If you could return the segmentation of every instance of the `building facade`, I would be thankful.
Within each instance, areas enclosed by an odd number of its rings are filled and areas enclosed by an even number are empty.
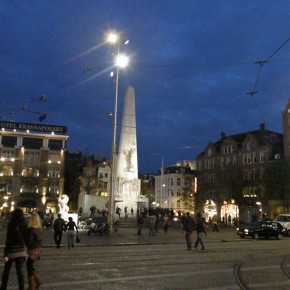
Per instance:
[[[235,218],[245,222],[249,222],[257,219],[261,219],[264,212],[269,212],[268,205],[263,203],[263,198],[265,191],[264,185],[265,175],[265,170],[268,163],[283,158],[283,134],[265,129],[265,124],[261,124],[258,130],[227,136],[222,132],[220,139],[213,143],[209,143],[203,152],[196,158],[197,164],[197,169],[199,173],[197,197],[200,210],[204,210],[207,219],[215,217],[227,221]]]
[[[108,204],[110,187],[111,173],[111,162],[100,156],[95,155],[88,158],[87,159],[84,166],[82,168],[82,172],[75,183],[76,185],[76,191],[79,192],[78,199],[78,207],[82,207],[84,215],[90,215],[90,209],[94,204],[96,207],[98,212],[107,211],[108,209]]]
[[[61,126],[37,124],[8,122],[0,122],[0,143],[0,190],[1,202],[0,206],[3,212],[8,212],[14,209],[14,207],[22,207],[27,211],[32,208],[45,209],[55,212],[57,211],[58,200],[63,193],[64,187],[64,155],[68,138],[66,134],[66,127]]]
[[[196,189],[195,185],[196,179],[196,171],[192,170],[189,166],[185,166],[173,165],[174,166],[161,167],[159,174],[155,176],[155,201],[154,205],[158,207],[184,211],[190,210],[194,210],[194,194]]]

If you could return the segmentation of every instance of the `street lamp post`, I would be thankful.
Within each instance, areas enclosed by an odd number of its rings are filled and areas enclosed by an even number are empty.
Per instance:
[[[164,171],[164,167],[163,169],[164,164],[164,160],[162,155],[162,160],[161,175],[161,185],[160,200],[160,207],[163,208],[162,204],[163,202],[163,188],[164,186],[163,181],[164,175],[163,177]]]
[[[116,70],[116,76],[114,77],[115,83],[115,97],[114,114],[113,131],[113,135],[111,153],[111,172],[110,183],[109,206],[109,218],[108,223],[109,221],[110,236],[113,232],[114,216],[114,203],[116,180],[116,161],[117,157],[116,146],[117,124],[118,103],[119,71],[119,67],[125,67],[128,63],[128,59],[125,55],[120,55],[120,33],[110,33],[108,36],[108,42],[117,45],[116,54],[116,64],[115,62]],[[129,43],[127,41],[125,44]]]

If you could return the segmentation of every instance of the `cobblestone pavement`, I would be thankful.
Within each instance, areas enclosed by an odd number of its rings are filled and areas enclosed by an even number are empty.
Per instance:
[[[113,236],[105,238],[95,234],[88,237],[87,231],[80,231],[81,242],[72,249],[68,250],[66,246],[66,237],[64,233],[62,248],[56,250],[53,240],[53,232],[49,230],[44,230],[43,250],[41,259],[35,263],[44,283],[40,289],[47,290],[56,289],[60,290],[119,289],[137,290],[150,289],[178,289],[182,290],[195,289],[215,290],[224,289],[277,289],[282,290],[290,289],[290,255],[289,238],[277,241],[275,239],[263,240],[241,239],[236,235],[234,227],[222,228],[218,234],[208,230],[208,234],[205,239],[206,250],[186,250],[184,236],[180,230],[176,229],[169,230],[166,234],[161,231],[155,236],[149,236],[147,227],[140,236],[136,236],[136,228],[120,228]],[[8,289],[18,289],[14,268],[13,268]],[[0,229],[0,246],[5,241],[6,229]],[[195,239],[195,232],[191,238]],[[4,269],[1,264],[0,271]]]
[[[111,245],[134,244],[143,244],[184,243],[184,236],[180,229],[176,228],[171,229],[166,233],[160,228],[156,236],[148,236],[149,230],[147,227],[142,229],[142,235],[140,236],[137,235],[137,228],[131,228],[123,227],[118,229],[118,231],[111,236],[107,237],[103,237],[98,234],[91,234],[89,237],[87,234],[87,230],[79,230],[79,236],[81,241],[79,246],[98,246]],[[235,227],[226,227],[220,229],[220,232],[212,232],[212,228],[207,230],[207,235],[205,238],[205,242],[218,241],[242,241],[236,234]],[[53,231],[50,229],[43,229],[43,247],[54,247],[53,235]],[[6,227],[2,227],[0,230],[0,247],[5,244],[6,231]],[[67,243],[66,242],[66,236],[64,232],[63,239],[63,244]],[[192,236],[195,237],[195,231]]]
[[[118,289],[138,290],[149,289],[156,290],[174,289],[182,290],[197,289],[212,290],[227,289],[231,290],[238,289],[274,289],[285,290],[290,288],[290,266],[289,241],[285,239],[280,241],[272,240],[246,240],[240,243],[233,241],[223,242],[211,240],[206,243],[206,250],[186,250],[185,242],[181,243],[128,245],[94,246],[78,246],[69,250],[63,246],[60,250],[50,246],[44,247],[41,259],[35,263],[43,282],[41,289],[46,290],[56,289],[63,290]],[[10,277],[10,284],[8,290],[18,290],[14,267]]]

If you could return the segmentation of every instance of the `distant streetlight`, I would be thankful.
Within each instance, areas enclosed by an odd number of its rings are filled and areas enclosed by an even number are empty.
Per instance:
[[[119,72],[119,68],[123,68],[127,66],[129,61],[128,57],[120,54],[120,44],[126,44],[130,41],[126,40],[126,41],[120,39],[120,33],[110,33],[108,36],[107,41],[112,44],[116,45],[115,65],[116,67],[116,77],[111,72],[111,76],[115,81],[115,98],[114,119],[113,134],[111,158],[111,176],[110,181],[109,204],[109,215],[108,219],[110,231],[110,236],[113,232],[114,214],[114,195],[115,191],[116,173],[116,161],[117,157],[116,150],[116,142],[117,124],[118,100]]]

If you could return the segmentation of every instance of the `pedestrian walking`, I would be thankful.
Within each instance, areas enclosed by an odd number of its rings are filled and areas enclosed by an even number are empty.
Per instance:
[[[181,231],[184,231],[184,226],[186,218],[186,214],[182,214],[181,218],[180,216]]]
[[[170,220],[169,222],[169,218],[167,214],[166,213],[163,220],[164,222],[164,232],[167,233],[169,224]]]
[[[132,206],[131,209],[131,217],[134,217],[134,210]]]
[[[137,231],[137,235],[141,235],[141,232],[143,223],[143,219],[142,215],[139,214],[137,218],[137,223],[138,227]]]
[[[7,232],[6,241],[4,249],[4,260],[5,258],[4,270],[2,276],[2,281],[1,290],[6,290],[9,278],[9,275],[12,264],[15,262],[15,264],[19,290],[24,290],[24,281],[23,266],[26,260],[27,254],[25,246],[25,241],[27,233],[27,228],[25,222],[23,211],[20,209],[15,209],[12,213],[11,218],[8,225]]]
[[[83,206],[79,207],[79,216],[81,217],[83,213],[83,208],[81,207]]]
[[[206,235],[206,232],[203,223],[203,219],[200,213],[199,212],[197,213],[196,226],[197,237],[194,248],[195,247],[197,250],[199,243],[201,246],[201,250],[205,250],[204,244],[203,241],[204,235]]]
[[[231,227],[232,221],[232,219],[230,214],[229,214],[228,219],[228,223]]]
[[[216,220],[214,220],[213,223],[213,232],[216,232],[214,231],[219,232],[218,224]]]
[[[92,205],[90,209],[91,214],[90,217],[93,218],[96,216],[96,206],[94,205]]]
[[[183,226],[183,230],[185,233],[185,239],[187,247],[187,250],[191,250],[192,246],[191,236],[193,231],[195,227],[195,223],[192,217],[191,217],[189,212],[186,213],[186,218],[185,218]]]
[[[64,219],[61,218],[61,214],[60,213],[57,215],[58,217],[54,222],[53,228],[54,230],[54,240],[57,248],[60,248],[61,246],[61,244],[63,232],[65,229],[65,223]]]
[[[76,233],[78,233],[78,229],[76,224],[73,220],[72,217],[68,217],[69,220],[66,225],[67,235],[68,249],[73,248],[74,246],[75,231],[76,229]]]
[[[113,217],[113,227],[115,232],[117,232],[120,221],[119,215],[115,213]]]
[[[119,217],[120,220],[120,216],[121,210],[117,205],[116,209],[116,213]]]
[[[156,216],[153,214],[148,216],[149,220],[149,235],[155,236],[155,226]]]
[[[155,223],[154,227],[155,233],[158,233],[158,228],[159,218],[157,214],[156,215]]]
[[[41,221],[39,215],[35,212],[34,211],[31,215],[28,225],[26,244],[28,252],[28,258],[26,263],[27,269],[29,287],[28,290],[32,290],[37,289],[40,287],[41,283],[40,281],[38,272],[35,270],[34,265],[35,261],[36,261],[40,259],[41,252],[42,234],[42,228]]]

